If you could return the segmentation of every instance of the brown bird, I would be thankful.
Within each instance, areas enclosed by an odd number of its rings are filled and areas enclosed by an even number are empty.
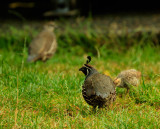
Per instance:
[[[56,38],[53,32],[55,27],[56,26],[54,22],[50,22],[46,23],[43,27],[43,30],[33,39],[29,46],[28,52],[29,54],[27,61],[28,59],[28,62],[34,62],[38,60],[40,60],[45,61],[53,56],[56,51],[57,47],[57,43]]]
[[[119,73],[115,80],[114,79],[114,84],[118,87],[122,88],[126,88],[127,90],[127,94],[129,92],[130,86],[130,85],[137,86],[139,85],[139,81],[141,77],[141,72],[138,71],[134,69],[128,69],[130,70],[125,70]]]
[[[113,102],[115,101],[116,97],[116,93],[115,86],[112,79],[108,76],[103,74],[100,74],[96,69],[89,65],[88,64],[91,60],[91,58],[92,57],[88,56],[88,60],[87,61],[85,65],[78,70],[81,71],[85,74],[86,77],[84,83],[82,87],[82,94],[85,100],[89,105],[93,106],[93,110],[94,109],[98,106],[98,108],[107,107]]]

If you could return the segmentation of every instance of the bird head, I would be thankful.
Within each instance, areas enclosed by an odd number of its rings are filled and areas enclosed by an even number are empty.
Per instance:
[[[84,76],[88,76],[93,69],[93,67],[89,65],[85,64],[83,65],[85,66],[83,66],[78,70],[81,71],[86,75]]]
[[[117,78],[113,81],[116,87],[120,86],[122,82],[122,79],[121,78]]]
[[[87,64],[91,61],[91,57],[89,55],[87,58],[86,64],[83,65],[85,66],[83,66],[78,70],[81,71],[85,74],[86,78],[87,77],[92,74],[98,71],[95,70],[97,69],[94,69],[91,65]]]
[[[57,24],[56,26],[55,22],[51,21],[44,24],[44,29],[46,29],[50,31],[53,31],[56,27],[57,29]]]

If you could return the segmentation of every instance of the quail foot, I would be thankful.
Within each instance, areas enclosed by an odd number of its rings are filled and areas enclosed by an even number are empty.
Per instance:
[[[29,46],[28,51],[28,55],[29,53],[27,61],[30,62],[36,62],[34,61],[40,60],[45,61],[53,56],[56,51],[57,47],[57,43],[56,38],[53,32],[55,27],[56,26],[54,22],[50,22],[46,23],[43,27],[43,30],[33,39]]]
[[[130,70],[125,70],[119,73],[115,80],[114,79],[114,84],[118,87],[122,88],[126,88],[127,90],[127,94],[129,92],[130,86],[130,85],[137,86],[139,85],[140,80],[141,76],[141,72],[134,69],[128,69]]]
[[[113,82],[113,81],[109,76],[102,74],[101,74],[94,68],[90,65],[88,64],[91,60],[91,58],[92,57],[88,56],[88,60],[87,61],[85,65],[78,70],[81,71],[84,73],[85,77],[84,83],[82,87],[82,93],[83,97],[88,104],[94,107],[92,108],[95,110],[98,105],[98,108],[107,107],[114,102],[116,98],[116,94],[115,85]]]

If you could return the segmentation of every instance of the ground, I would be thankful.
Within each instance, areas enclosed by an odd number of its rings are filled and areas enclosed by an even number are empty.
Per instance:
[[[105,22],[99,19],[99,24],[95,24],[93,18],[80,18],[82,17],[70,20],[60,19],[56,21],[60,28],[55,31],[58,43],[58,49],[56,53],[51,59],[44,63],[40,61],[33,63],[27,63],[28,50],[28,46],[33,37],[38,33],[41,22],[29,22],[3,22],[3,26],[0,30],[1,34],[0,39],[0,108],[0,124],[1,128],[117,128],[139,128],[156,129],[160,128],[160,57],[158,33],[158,24],[149,24],[157,30],[153,31],[155,29],[149,29],[152,31],[134,31],[135,29],[129,33],[126,33],[126,27],[122,27],[121,32],[125,32],[120,34],[112,31],[111,26],[107,27],[107,31],[103,31],[103,27],[100,21]],[[141,84],[137,87],[131,87],[130,93],[126,95],[126,89],[116,88],[117,94],[117,99],[110,107],[108,110],[97,110],[97,113],[92,112],[92,108],[83,99],[81,91],[83,82],[85,78],[83,74],[77,70],[84,64],[88,55],[92,56],[93,59],[91,63],[99,72],[110,76],[113,80],[119,72],[127,69],[134,68],[142,72]],[[116,25],[113,19],[112,24]],[[127,26],[128,30],[132,27]],[[129,23],[125,20],[121,20],[125,23],[125,21]]]

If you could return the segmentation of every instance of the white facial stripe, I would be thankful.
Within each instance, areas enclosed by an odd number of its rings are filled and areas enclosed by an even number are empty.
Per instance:
[[[91,69],[87,67],[87,75],[89,75]]]
[[[89,69],[87,69],[87,76],[89,73]]]

